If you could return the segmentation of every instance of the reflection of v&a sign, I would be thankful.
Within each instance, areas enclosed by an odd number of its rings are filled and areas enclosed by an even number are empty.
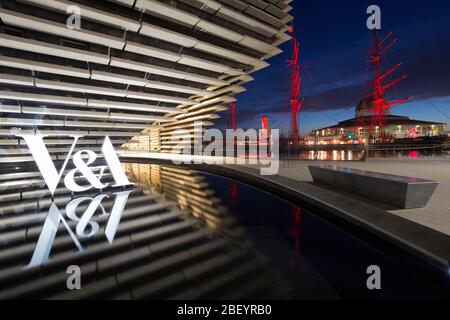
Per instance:
[[[88,167],[97,160],[97,156],[92,150],[80,150],[73,155],[73,162],[75,169],[71,170],[65,175],[64,180],[66,188],[73,192],[81,192],[92,188],[103,189],[110,185],[100,182],[106,168],[109,167],[115,181],[114,187],[131,185],[125,173],[115,152],[112,144],[108,136],[106,136],[101,148],[102,153],[108,166],[104,166]],[[76,135],[70,135],[74,140],[71,146],[68,154],[59,172],[57,170],[45,144],[44,138],[50,135],[34,134],[19,134],[15,135],[24,139],[45,181],[50,192],[53,195],[57,187],[71,157],[76,144],[82,136]],[[81,186],[75,182],[75,176],[77,172],[81,173],[91,185],[85,186]],[[100,170],[97,175],[93,173],[93,170]]]
[[[88,197],[79,197],[72,200],[66,205],[65,212],[65,216],[61,213],[55,202],[52,202],[30,262],[27,267],[35,267],[41,265],[49,260],[50,254],[58,231],[61,224],[67,232],[79,252],[83,251],[84,248],[80,240],[94,237],[100,229],[99,223],[92,219],[95,213],[100,209],[100,215],[108,217],[107,223],[104,230],[104,233],[109,244],[113,243],[121,218],[129,196],[132,190],[113,193],[115,197],[110,213],[107,212],[101,202],[105,198],[110,198],[105,194],[98,195],[94,198]],[[77,207],[83,203],[87,203],[87,207],[84,213],[80,216],[77,215]],[[75,221],[75,233],[70,226],[70,221]]]

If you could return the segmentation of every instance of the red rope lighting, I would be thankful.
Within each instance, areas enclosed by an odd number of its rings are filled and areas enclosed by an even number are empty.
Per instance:
[[[393,34],[392,32],[391,32],[381,40],[378,40],[377,30],[373,30],[372,36],[374,45],[369,54],[369,59],[368,63],[372,65],[373,80],[367,85],[373,90],[364,98],[371,103],[371,117],[369,130],[371,131],[374,127],[377,128],[373,137],[375,142],[383,142],[384,138],[384,130],[386,121],[386,117],[389,113],[389,108],[393,106],[404,102],[410,99],[410,97],[401,99],[391,102],[385,101],[385,90],[393,86],[407,77],[404,75],[384,85],[384,81],[402,65],[400,63],[384,72],[381,72],[380,62],[383,55],[397,42],[396,38],[386,44]],[[356,118],[356,125],[355,132],[358,132],[358,128],[367,126],[364,122],[364,115],[362,114]]]
[[[299,93],[301,86],[301,82],[299,60],[299,43],[295,37],[294,28],[293,26],[290,26],[288,30],[292,37],[292,58],[287,62],[291,68],[291,92],[290,103],[291,107],[290,126],[290,133],[291,141],[294,145],[299,143],[299,131],[297,119],[297,113],[300,111],[303,100],[299,100]]]

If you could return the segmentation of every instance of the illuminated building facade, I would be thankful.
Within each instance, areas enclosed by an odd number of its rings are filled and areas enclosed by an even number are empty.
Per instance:
[[[370,143],[378,142],[375,138],[380,136],[379,127],[371,127],[370,125],[372,116],[370,106],[362,100],[358,105],[355,112],[355,118],[342,121],[335,125],[314,130],[311,135],[305,137],[306,143],[313,144],[317,143],[328,144],[345,144],[362,143],[366,139],[367,131],[370,131]],[[389,115],[385,115],[385,125],[383,135],[387,140],[392,142],[397,139],[412,139],[424,137],[434,137],[443,135],[447,125],[444,123],[416,120],[406,116]],[[356,119],[366,119],[365,123],[369,125],[354,128]]]
[[[86,136],[80,142],[94,151],[100,147],[103,136],[108,135],[116,148],[125,144],[129,149],[169,152],[177,142],[172,141],[172,135],[176,129],[186,130],[186,135],[193,138],[193,121],[201,121],[204,127],[211,126],[213,120],[235,100],[234,95],[246,90],[242,85],[254,79],[250,74],[269,65],[265,60],[280,53],[279,45],[290,40],[287,24],[292,20],[290,0],[216,0],[112,0],[108,1],[90,0],[25,0],[19,1],[5,0],[0,3],[0,146],[5,150],[0,157],[1,164],[33,161],[28,151],[14,135],[17,131],[38,132],[52,135],[46,141],[52,156],[57,159],[66,155],[71,142],[66,136],[73,134]]]

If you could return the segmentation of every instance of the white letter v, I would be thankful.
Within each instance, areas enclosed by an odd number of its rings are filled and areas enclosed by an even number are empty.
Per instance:
[[[72,135],[70,136],[75,139],[72,144],[69,152],[61,168],[59,173],[58,173],[49,153],[43,139],[45,137],[49,135],[33,134],[16,134],[16,136],[22,137],[26,142],[31,153],[46,183],[48,188],[52,195],[53,195],[59,182],[62,175],[70,158],[74,148],[78,140],[82,136]]]

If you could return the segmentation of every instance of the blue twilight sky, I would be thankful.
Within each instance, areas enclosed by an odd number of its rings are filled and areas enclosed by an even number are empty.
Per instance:
[[[301,95],[306,98],[299,117],[300,129],[303,133],[353,117],[355,105],[365,94],[366,84],[370,78],[370,70],[365,61],[371,45],[370,31],[366,28],[367,6],[374,4],[380,6],[382,14],[382,36],[392,30],[399,41],[389,51],[383,64],[385,68],[402,61],[401,67],[394,76],[405,74],[409,77],[387,91],[387,98],[393,100],[407,96],[415,97],[411,102],[402,104],[392,108],[392,114],[407,115],[417,119],[450,123],[450,0],[372,0],[295,0],[290,3],[294,9],[290,12],[295,18],[295,25],[297,37],[300,43],[302,84]],[[247,91],[237,95],[237,126],[243,128],[253,127],[260,128],[260,116],[267,115],[272,128],[280,128],[286,131],[289,126],[289,117],[290,73],[286,62],[291,57],[290,42],[286,42],[281,48],[285,52],[267,61],[272,65],[251,75],[256,79],[245,85]],[[224,112],[223,118],[216,122],[219,126],[225,124],[227,116]]]

